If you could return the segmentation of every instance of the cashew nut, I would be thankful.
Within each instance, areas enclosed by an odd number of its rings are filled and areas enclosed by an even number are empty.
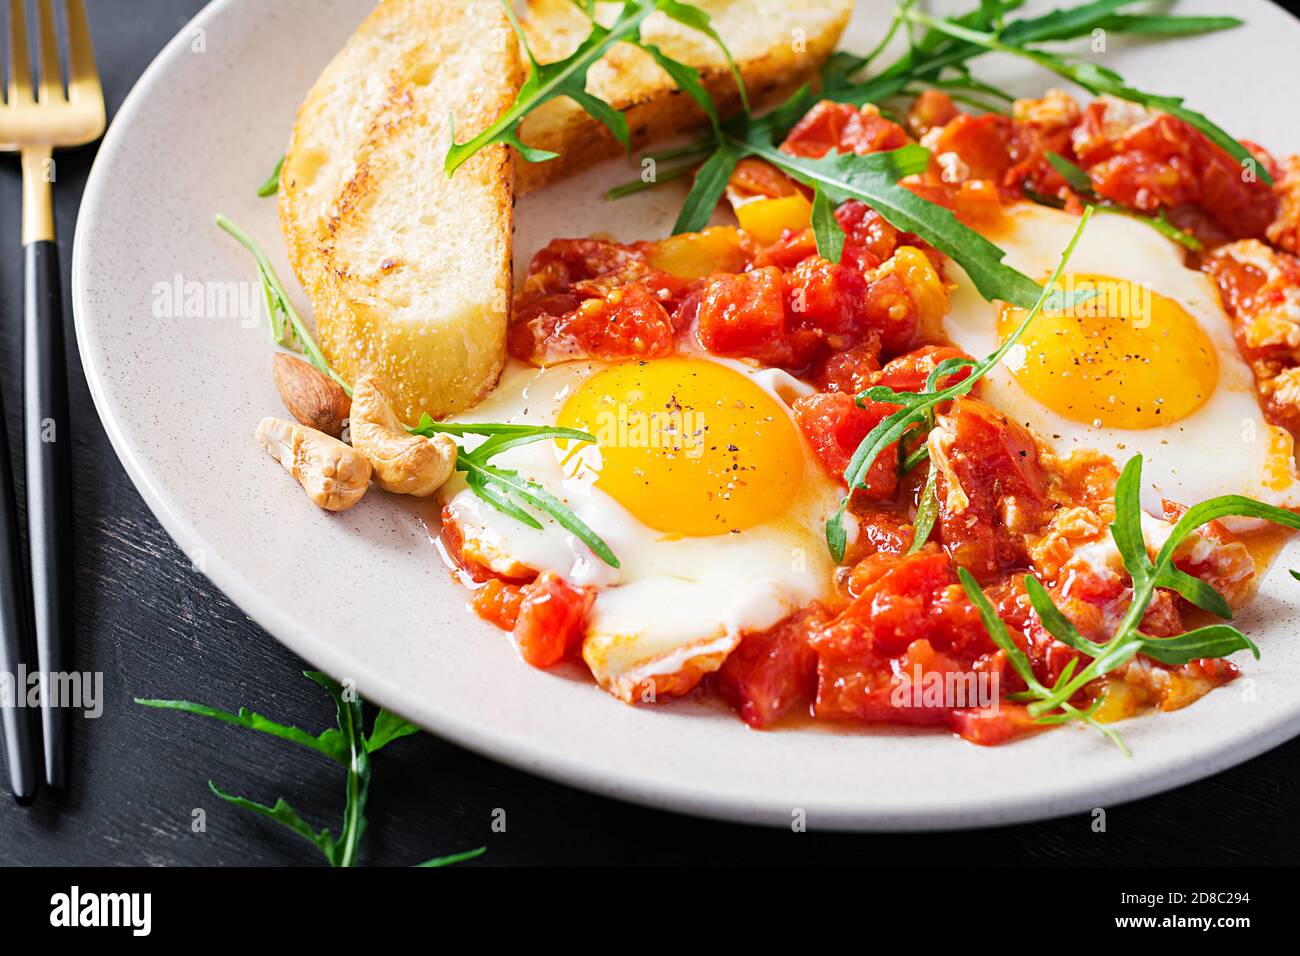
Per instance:
[[[367,490],[372,470],[369,461],[361,454],[339,440],[297,423],[274,418],[266,418],[258,426],[256,436],[263,447],[301,484],[313,503],[325,510],[335,512],[347,510],[359,502]]]
[[[386,491],[418,497],[430,497],[449,479],[455,470],[458,446],[449,435],[439,434],[427,438],[408,433],[394,414],[390,399],[376,378],[367,375],[355,383],[351,409],[350,430],[352,445],[366,457],[372,466],[374,482]]]

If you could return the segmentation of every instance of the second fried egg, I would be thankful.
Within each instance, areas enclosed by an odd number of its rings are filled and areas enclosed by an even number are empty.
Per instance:
[[[1144,224],[1121,215],[1097,215],[1090,222],[1068,264],[1065,288],[1097,290],[1096,297],[1069,311],[1040,313],[985,382],[984,399],[1028,427],[1063,456],[1079,448],[1105,453],[1121,465],[1137,453],[1144,456],[1144,507],[1159,514],[1161,498],[1189,505],[1223,494],[1241,494],[1286,507],[1300,506],[1291,435],[1264,421],[1250,368],[1242,358],[1212,280],[1184,264],[1182,249]],[[1006,263],[1039,280],[1047,280],[1079,224],[1077,216],[1027,203],[1013,206],[993,240],[1007,252]],[[996,307],[985,302],[958,267],[950,267],[958,286],[943,329],[955,344],[978,359],[997,350],[1023,321],[1025,310]]]

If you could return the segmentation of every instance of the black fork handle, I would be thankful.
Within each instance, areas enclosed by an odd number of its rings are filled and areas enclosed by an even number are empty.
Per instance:
[[[38,668],[42,678],[41,710],[46,784],[56,790],[64,789],[67,779],[66,711],[74,702],[54,699],[59,674],[67,674],[72,636],[71,580],[72,568],[71,471],[69,405],[58,248],[54,241],[38,240],[25,246],[24,355],[24,418],[27,512],[33,607]]]
[[[29,583],[24,571],[5,413],[0,399],[0,676],[7,676],[11,690],[7,699],[0,700],[0,720],[3,724],[4,748],[11,792],[20,803],[28,803],[35,798],[38,771],[30,711],[26,707],[26,685],[22,678],[31,662],[27,606],[29,598]]]

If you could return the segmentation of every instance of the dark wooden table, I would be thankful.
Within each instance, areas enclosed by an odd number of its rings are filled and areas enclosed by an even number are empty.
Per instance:
[[[231,708],[243,706],[317,730],[334,719],[328,698],[298,673],[306,666],[253,623],[202,576],[162,530],[125,475],[102,429],[74,353],[71,359],[75,480],[77,668],[104,672],[105,699],[102,718],[76,721],[72,792],[61,801],[23,809],[0,797],[0,863],[28,865],[242,865],[317,864],[316,850],[278,828],[220,803],[206,788],[209,778],[231,791],[270,802],[282,795],[311,821],[337,828],[342,801],[342,774],[321,758],[258,735],[194,718],[145,710],[131,703],[134,697],[185,697]],[[1106,833],[1093,833],[1089,817],[962,834],[861,836],[770,831],[689,819],[604,800],[509,769],[423,734],[398,743],[378,759],[363,863],[401,866],[448,852],[486,844],[491,864],[722,863],[996,864],[1293,863],[1300,859],[1300,828],[1295,817],[1300,789],[1300,739],[1195,786],[1109,810]],[[88,5],[111,111],[115,110],[159,48],[202,6],[205,0],[90,0]],[[20,181],[16,162],[0,155],[0,368],[11,437],[19,435]],[[92,148],[60,157],[57,169],[58,225],[66,278],[78,202],[94,154]],[[193,833],[190,822],[199,807],[207,812],[207,832]],[[492,832],[493,812],[506,810],[506,833]]]

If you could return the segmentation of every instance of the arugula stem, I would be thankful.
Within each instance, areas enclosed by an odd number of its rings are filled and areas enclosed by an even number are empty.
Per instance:
[[[693,172],[693,164],[687,164],[656,175],[654,179],[647,181],[639,179],[611,189],[606,193],[606,200],[616,200],[642,192],[651,190],[686,177]]]
[[[237,240],[255,259],[268,303],[274,302],[277,307],[288,320],[310,363],[317,369],[341,386],[348,395],[352,395],[351,386],[337,374],[329,364],[312,335],[291,301],[289,295],[261,247],[241,229],[225,216],[219,213],[216,217],[217,225]],[[272,313],[267,319],[273,323],[276,317]]]
[[[351,867],[355,864],[365,823],[364,811],[368,800],[369,755],[366,750],[362,728],[357,726],[355,708],[344,704],[339,709],[345,737],[349,740],[350,755],[345,790],[346,797],[345,812],[338,867]]]

